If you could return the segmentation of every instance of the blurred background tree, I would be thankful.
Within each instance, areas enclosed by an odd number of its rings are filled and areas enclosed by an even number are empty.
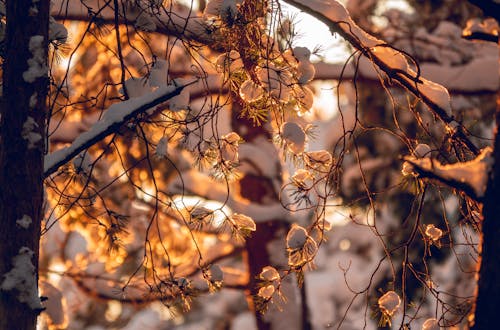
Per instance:
[[[45,142],[45,204],[39,264],[40,287],[46,309],[39,321],[42,328],[98,329],[177,328],[213,329],[218,328],[300,329],[345,328],[466,326],[473,308],[478,257],[482,198],[473,187],[436,174],[424,163],[432,159],[444,164],[470,161],[492,144],[498,75],[497,44],[462,39],[463,28],[499,35],[493,21],[482,20],[480,11],[465,2],[445,2],[436,8],[435,2],[349,1],[345,4],[354,21],[379,41],[356,32],[356,25],[334,1],[320,13],[314,2],[288,1],[323,21],[350,42],[336,57],[326,56],[325,41],[318,41],[318,49],[304,48],[295,11],[278,1],[57,1],[52,2],[48,39],[49,88],[45,122],[41,116],[36,126]],[[419,75],[446,86],[451,96],[449,112],[441,99],[443,89],[431,95]],[[24,148],[36,144],[21,118]],[[22,231],[24,212],[15,215],[12,231]],[[404,58],[413,71],[400,68]],[[2,297],[10,292],[4,279]],[[483,183],[485,176],[466,176]],[[15,257],[23,241],[6,261]],[[9,274],[8,262],[0,273]]]

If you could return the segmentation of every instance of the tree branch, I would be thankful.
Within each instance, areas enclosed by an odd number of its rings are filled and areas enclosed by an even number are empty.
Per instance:
[[[176,87],[170,85],[159,88],[151,93],[125,101],[113,104],[105,113],[102,119],[93,125],[88,132],[80,134],[70,146],[60,149],[45,156],[44,167],[44,179],[52,174],[61,166],[65,164],[81,152],[92,146],[106,137],[114,133],[125,123],[131,119],[164,102],[179,94],[184,88],[197,82],[197,79],[185,85]]]
[[[313,0],[309,1],[301,0],[284,0],[288,3],[304,11],[327,25],[333,33],[338,33],[348,42],[365,56],[379,69],[386,74],[389,78],[405,88],[423,101],[434,114],[444,122],[456,127],[455,137],[476,155],[480,152],[465,133],[465,128],[455,120],[451,113],[451,105],[443,97],[446,90],[441,86],[425,80],[421,75],[420,69],[417,64],[413,63],[416,67],[417,73],[412,70],[407,60],[409,55],[393,48],[381,40],[375,38],[363,30],[352,20],[344,6],[335,0],[323,1]]]
[[[192,12],[181,7],[176,7],[175,13],[164,8],[156,15],[151,16],[152,21],[156,24],[156,30],[151,32],[174,36],[186,40],[194,41],[209,46],[214,46],[218,36],[202,17],[191,16]],[[51,16],[58,20],[84,21],[87,22],[93,21],[100,24],[115,24],[115,14],[114,6],[107,4],[103,6],[102,2],[95,0],[91,0],[85,1],[85,5],[72,1],[70,5],[68,0],[52,0]],[[134,26],[136,22],[136,16],[131,13],[124,13],[122,9],[127,7],[122,0],[118,1],[119,23]],[[99,16],[92,16],[89,7],[94,13],[99,12]]]

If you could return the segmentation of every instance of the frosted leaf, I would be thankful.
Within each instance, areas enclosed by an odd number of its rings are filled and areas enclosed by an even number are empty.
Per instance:
[[[303,248],[306,242],[309,237],[307,232],[306,229],[296,224],[293,224],[287,235],[286,241],[288,249],[299,249]]]
[[[209,271],[210,279],[211,282],[222,282],[224,275],[222,270],[219,265],[214,264],[210,267]]]
[[[262,97],[264,92],[263,88],[254,82],[250,79],[247,79],[240,87],[239,92],[240,96],[244,101],[248,102],[252,102],[256,101]]]
[[[271,298],[275,291],[274,285],[270,284],[269,285],[261,287],[258,292],[258,296],[262,297],[263,299],[267,300]]]
[[[403,163],[401,172],[403,175],[404,176],[413,176],[418,175],[415,173],[415,169],[414,166],[410,163],[406,161],[404,162]]]
[[[306,190],[311,188],[313,184],[313,176],[309,171],[302,169],[298,169],[292,177],[291,179],[294,185],[298,187]]]
[[[305,141],[306,137],[305,133],[301,127],[297,124],[292,122],[285,122],[281,127],[281,132],[282,138],[286,143],[290,151],[297,154],[303,152],[305,147]]]
[[[429,318],[424,322],[422,326],[422,330],[440,330],[440,327],[438,323],[438,320],[434,318]]]
[[[299,61],[309,61],[311,53],[309,49],[306,47],[302,47],[298,46],[300,47],[294,47],[293,50],[293,54],[297,59]]]
[[[431,155],[431,148],[426,144],[418,144],[415,148],[414,152],[413,153],[415,157],[419,158],[430,157]]]
[[[29,216],[25,214],[21,219],[17,219],[16,222],[16,224],[22,228],[26,229],[30,226],[32,222],[32,218]]]
[[[442,230],[436,227],[432,224],[428,224],[426,227],[425,231],[425,235],[430,239],[433,241],[437,241],[438,240],[442,237],[443,233]]]
[[[314,78],[315,74],[315,68],[313,64],[307,60],[308,61],[302,61],[298,63],[297,69],[298,83],[303,85],[309,82]]]
[[[241,140],[242,140],[240,136],[236,133],[235,132],[231,132],[221,137],[221,139],[225,141],[227,143],[233,145],[238,145]]]
[[[283,102],[288,102],[292,90],[291,86],[293,85],[294,81],[293,77],[291,73],[288,68],[279,68],[271,62],[268,66],[262,67],[258,67],[256,70],[256,74],[262,85],[271,95],[275,97],[279,100]]]
[[[229,53],[225,53],[218,56],[215,66],[217,71],[221,73],[227,72],[231,73],[239,70],[243,68],[243,63],[240,56],[239,52],[235,50],[231,50]]]
[[[397,293],[393,291],[389,291],[386,293],[378,299],[378,305],[381,310],[384,314],[388,316],[392,316],[397,310],[400,306],[401,300]]]
[[[255,231],[256,229],[256,225],[252,218],[249,217],[242,214],[235,213],[231,215],[231,221],[235,224],[239,231],[240,230],[251,231]]]
[[[314,95],[312,91],[307,87],[302,87],[304,86],[295,89],[295,96],[298,102],[299,106],[299,115],[303,115],[309,111],[312,107],[314,102]]]
[[[239,142],[241,138],[236,132],[232,132],[228,134],[221,137],[222,142],[221,147],[221,156],[224,161],[228,161],[234,163],[238,163],[239,159]]]
[[[278,272],[274,267],[270,266],[267,266],[263,268],[259,276],[262,280],[270,282],[275,281],[280,279],[280,276]]]
[[[155,152],[156,156],[160,158],[166,158],[168,154],[168,138],[165,136],[159,140],[159,141],[156,147]]]
[[[311,168],[317,170],[324,170],[328,169],[331,165],[333,161],[333,158],[329,151],[324,150],[321,150],[317,151],[305,152],[304,159],[306,165]]]
[[[301,248],[293,249],[289,248],[288,253],[288,264],[292,267],[302,267],[313,259],[317,252],[318,248],[317,243],[309,236],[307,236],[306,240]]]

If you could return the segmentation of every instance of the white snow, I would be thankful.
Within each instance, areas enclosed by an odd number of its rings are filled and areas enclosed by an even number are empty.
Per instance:
[[[15,290],[19,301],[27,304],[32,309],[41,309],[42,307],[38,292],[37,281],[35,267],[32,263],[31,259],[33,258],[34,252],[26,247],[21,247],[18,254],[12,260],[13,267],[9,272],[4,275],[4,278],[0,286],[0,290],[9,291]]]
[[[176,112],[189,109],[190,93],[188,89],[183,89],[180,93],[179,95],[172,97],[169,101],[169,110],[175,112]],[[173,83],[175,87],[182,86],[186,85],[186,81],[183,81],[185,80],[180,78],[174,80]]]
[[[151,87],[157,87],[165,85],[168,83],[168,77],[169,63],[163,59],[157,59],[150,71],[149,73],[149,77],[148,81]]]
[[[210,0],[206,5],[203,14],[206,19],[209,19],[215,17],[219,17],[223,19],[226,19],[230,17],[234,17],[237,12],[237,8],[236,4],[241,1],[231,0]]]
[[[210,276],[210,280],[213,282],[219,282],[223,280],[224,276],[224,274],[220,266],[216,264],[212,264],[209,270]]]
[[[296,224],[293,224],[287,235],[286,239],[287,247],[291,249],[298,249],[302,248],[305,244],[309,236],[306,230],[302,227]]]
[[[42,138],[42,137],[39,133],[35,132],[35,130],[38,126],[33,117],[29,116],[28,116],[25,122],[24,122],[21,134],[22,138],[28,142],[28,149],[32,149],[36,147],[36,145]]]
[[[296,154],[303,152],[305,147],[306,137],[304,130],[297,124],[292,122],[284,122],[281,127],[281,136],[283,140],[286,144],[290,151]]]
[[[17,219],[16,222],[16,224],[20,226],[22,228],[26,229],[30,226],[32,222],[32,218],[29,216],[25,214],[21,219]]]
[[[293,54],[298,61],[297,70],[298,76],[298,80],[299,84],[305,84],[313,79],[315,74],[315,69],[314,65],[310,61],[310,57],[311,53],[309,49],[305,47],[295,47],[293,50]]]
[[[68,32],[66,28],[63,24],[59,23],[52,17],[50,17],[49,20],[49,40],[55,41],[54,40],[58,41],[62,43],[66,43],[68,36]]]
[[[419,169],[432,173],[438,177],[448,181],[452,183],[456,182],[464,184],[473,190],[476,196],[473,197],[483,197],[486,189],[489,171],[493,163],[492,151],[492,147],[485,147],[475,159],[467,162],[460,162],[452,164],[448,164],[444,165],[435,159],[426,158],[418,159],[414,157],[406,157],[405,159],[414,166]]]
[[[30,108],[34,108],[36,106],[37,98],[38,95],[37,92],[34,92],[31,96],[29,102],[29,106]]]
[[[134,77],[132,77],[124,81],[124,84],[129,98],[134,98],[143,96],[151,92],[152,88],[148,85],[146,79],[142,78]],[[121,93],[124,94],[123,90],[120,90]]]
[[[93,125],[88,131],[81,134],[76,138],[70,146],[63,148],[51,153],[45,157],[44,166],[44,172],[49,174],[56,170],[58,166],[62,165],[67,160],[92,145],[92,140],[99,136],[112,134],[114,132],[110,128],[115,125],[124,123],[126,119],[142,110],[145,111],[156,104],[167,95],[177,90],[181,90],[187,85],[176,87],[170,85],[158,87],[155,91],[144,95],[111,105],[104,114],[102,119]]]
[[[263,96],[264,91],[262,87],[257,84],[250,79],[247,80],[241,84],[239,91],[240,96],[244,101],[249,102],[253,102],[259,99]]]
[[[426,144],[418,144],[415,148],[413,153],[417,158],[421,158],[430,157],[431,155],[431,148]]]
[[[156,156],[162,158],[163,158],[167,157],[168,153],[168,137],[164,136],[159,140],[159,141],[156,147],[155,152]]]
[[[430,318],[425,321],[422,326],[422,330],[440,330],[440,327],[437,319],[433,318]]]
[[[28,59],[28,70],[23,73],[23,79],[29,83],[33,83],[36,79],[47,75],[48,71],[48,68],[45,62],[46,57],[44,45],[44,37],[40,35],[35,35],[30,38],[28,48],[32,54],[32,58]]]
[[[375,62],[382,62],[381,69],[385,66],[389,68],[386,72],[390,77],[402,82],[413,84],[413,82],[407,75],[415,78],[417,75],[410,67],[406,58],[402,53],[389,47],[385,42],[374,37],[367,33],[353,21],[344,6],[335,0],[316,0],[312,1],[298,0],[289,0],[287,2],[300,8],[307,9],[317,18],[329,25],[333,33],[340,32],[354,45],[358,48],[369,51],[367,56]],[[451,115],[451,109],[450,100],[448,92],[444,87],[440,85],[419,77],[420,81],[416,87],[416,93],[423,95],[427,102],[433,103],[445,111],[449,115]],[[391,72],[391,69],[397,71]]]
[[[401,300],[397,293],[393,291],[388,291],[382,296],[378,299],[378,303],[379,307],[383,312],[384,313],[390,316],[391,316],[396,312],[399,307],[401,303]]]
[[[450,96],[447,89],[441,85],[438,84],[423,78],[418,78],[423,82],[417,84],[417,88],[420,94],[427,98],[428,100],[437,105],[442,109],[446,111],[446,112],[450,117],[452,114]],[[416,75],[411,70],[407,70],[412,73],[412,77]]]

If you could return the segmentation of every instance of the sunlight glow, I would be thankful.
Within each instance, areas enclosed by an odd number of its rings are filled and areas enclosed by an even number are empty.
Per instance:
[[[207,200],[200,197],[194,196],[175,196],[173,199],[174,203],[173,207],[174,207],[178,210],[188,209],[192,209],[195,207],[202,207],[213,211],[213,217],[212,224],[216,227],[221,226],[226,219],[226,217],[231,215],[232,213],[231,209],[225,205],[219,202],[211,200]]]
[[[315,18],[300,11],[294,7],[284,3],[281,3],[281,5],[283,12],[286,17],[290,17],[295,24],[295,30],[298,35],[293,41],[293,46],[300,46],[307,47],[311,52],[316,49],[319,50],[317,54],[312,54],[311,59],[312,62],[316,62],[322,58],[323,58],[324,62],[336,63],[343,62],[347,59],[348,55],[345,42],[342,38],[332,38],[332,34],[327,26]]]
[[[325,220],[329,222],[333,228],[334,225],[335,226],[343,226],[349,223],[350,221],[350,208],[341,206],[330,206],[332,207],[327,207],[325,213]],[[340,204],[340,202],[335,200],[334,200],[330,203],[336,205]]]

